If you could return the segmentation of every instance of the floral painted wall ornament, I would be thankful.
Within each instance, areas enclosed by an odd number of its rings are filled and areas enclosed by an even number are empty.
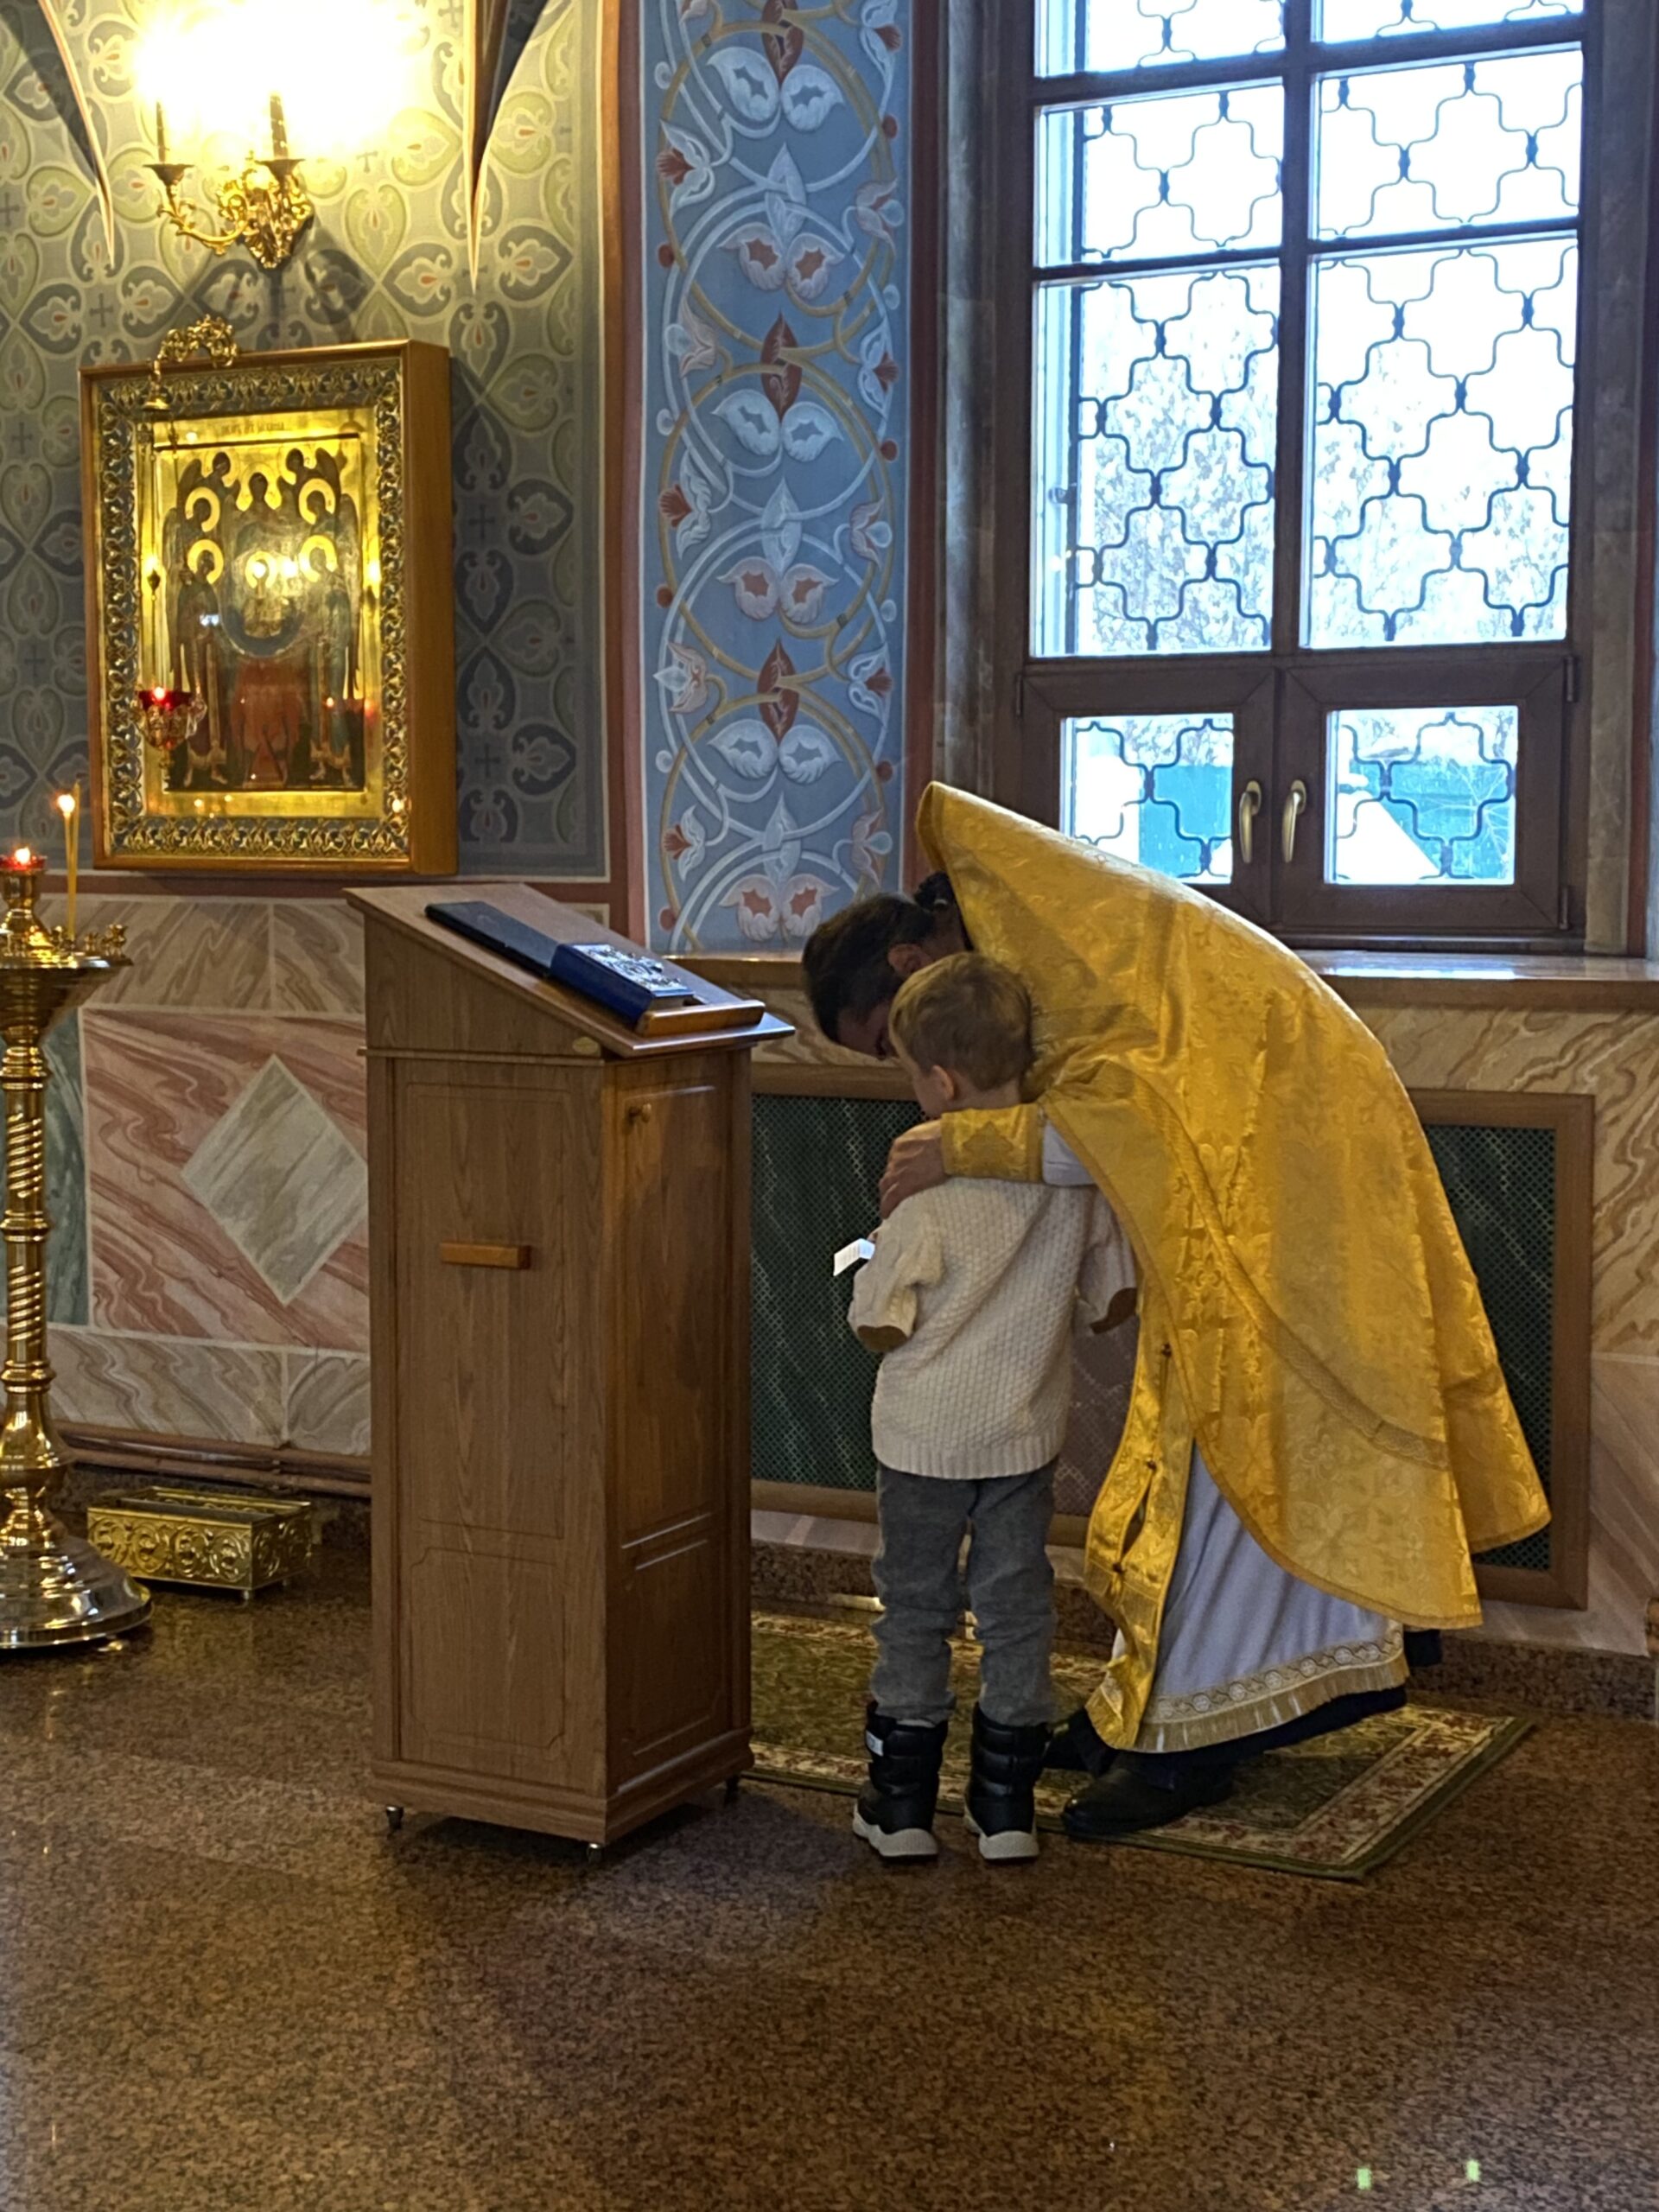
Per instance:
[[[643,48],[647,114],[647,448],[642,484],[642,668],[654,933],[666,949],[797,950],[826,912],[893,877],[902,791],[908,270],[905,228],[909,83],[908,0],[853,0],[830,11],[791,8],[782,0],[648,0]]]

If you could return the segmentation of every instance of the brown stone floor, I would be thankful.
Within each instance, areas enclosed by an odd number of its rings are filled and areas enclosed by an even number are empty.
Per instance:
[[[129,1651],[0,1664],[0,2204],[6,2212],[623,2212],[779,2206],[791,2212],[989,2212],[1038,2205],[1092,2212],[1332,2212],[1365,2202],[1400,2212],[1649,2212],[1659,2204],[1659,1736],[1634,1722],[1550,1721],[1370,1884],[1355,1889],[1149,1854],[1050,1847],[1037,1869],[993,1873],[969,1858],[954,1821],[936,1869],[887,1873],[852,1843],[844,1801],[750,1785],[735,1806],[692,1809],[588,1870],[566,1846],[456,1823],[416,1823],[391,1842],[363,1789],[367,1610],[355,1562],[331,1554],[321,1582],[245,1609],[210,1598],[162,1597],[154,1636]]]

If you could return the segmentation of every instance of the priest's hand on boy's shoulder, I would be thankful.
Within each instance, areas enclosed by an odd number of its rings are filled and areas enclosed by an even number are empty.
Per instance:
[[[880,1214],[885,1220],[906,1199],[938,1185],[946,1179],[940,1124],[931,1121],[900,1135],[892,1145],[880,1187]]]

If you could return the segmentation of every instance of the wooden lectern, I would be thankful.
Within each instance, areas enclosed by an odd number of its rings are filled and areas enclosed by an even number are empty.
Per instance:
[[[457,937],[426,917],[427,903],[465,893],[566,941],[626,941],[523,886],[469,885],[359,891],[366,940],[373,1400],[374,1778],[395,1821],[404,1806],[546,1831],[599,1847],[749,1765],[748,1465],[750,1050],[789,1027],[757,1009],[750,1026],[645,1039],[599,1007]],[[701,1003],[731,1007],[730,995],[686,975]]]

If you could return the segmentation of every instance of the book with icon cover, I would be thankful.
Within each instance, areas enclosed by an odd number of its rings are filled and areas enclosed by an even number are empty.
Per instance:
[[[760,1002],[727,995],[704,999],[684,973],[648,954],[602,942],[571,944],[556,939],[483,901],[450,901],[429,904],[428,917],[548,981],[573,991],[606,1010],[642,1036],[664,1036],[753,1027],[765,1013]]]

